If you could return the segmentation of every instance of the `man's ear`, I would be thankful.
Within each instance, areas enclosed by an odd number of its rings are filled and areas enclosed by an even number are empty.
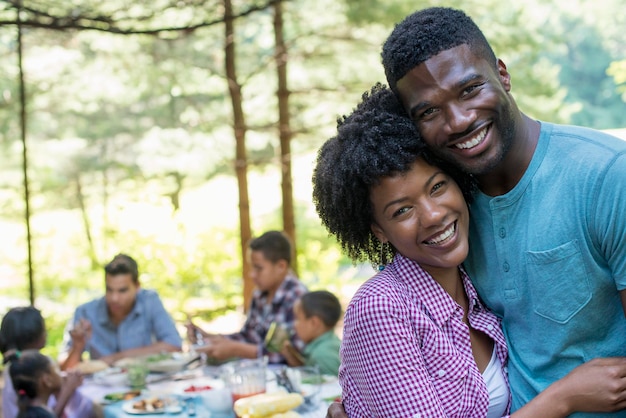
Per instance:
[[[274,264],[278,267],[283,271],[286,273],[289,269],[289,265],[287,261],[288,260],[280,259]]]
[[[505,63],[500,59],[498,59],[497,62],[498,73],[501,82],[507,92],[511,92],[511,79],[510,74],[507,69]]]

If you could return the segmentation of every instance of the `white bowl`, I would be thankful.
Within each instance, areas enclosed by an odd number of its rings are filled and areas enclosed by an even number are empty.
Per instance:
[[[199,392],[198,395],[202,400],[207,409],[215,413],[229,413],[233,411],[233,402],[232,395],[229,389],[224,387],[225,388],[215,388]]]

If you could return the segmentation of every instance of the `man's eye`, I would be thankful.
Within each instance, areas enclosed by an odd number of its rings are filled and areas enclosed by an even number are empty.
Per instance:
[[[426,119],[432,116],[436,111],[436,109],[431,107],[431,108],[426,109],[425,111],[420,114],[420,119]]]
[[[464,89],[463,94],[464,96],[469,95],[473,94],[471,93],[475,93],[480,90],[478,89],[484,85],[484,83],[479,83],[481,84],[477,84],[469,86]]]

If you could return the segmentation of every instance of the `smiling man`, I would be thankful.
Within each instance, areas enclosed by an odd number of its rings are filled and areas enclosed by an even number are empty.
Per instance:
[[[104,268],[106,291],[105,296],[91,301],[78,307],[66,330],[65,341],[65,350],[61,362],[63,371],[77,365],[81,360],[84,352],[88,352],[91,359],[99,359],[111,364],[120,359],[158,353],[165,351],[181,351],[182,341],[173,321],[165,309],[157,293],[151,290],[141,289],[136,261],[128,255],[119,254]]]

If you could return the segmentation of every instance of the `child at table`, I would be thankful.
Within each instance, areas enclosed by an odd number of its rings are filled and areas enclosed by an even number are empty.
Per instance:
[[[2,410],[4,418],[16,418],[18,411],[18,397],[10,381],[9,372],[12,367],[12,360],[17,352],[29,350],[41,350],[45,345],[47,336],[44,319],[39,310],[32,306],[12,307],[2,319],[0,326],[0,351],[4,358],[5,367],[4,372],[4,380],[5,384],[2,391]],[[49,405],[57,415],[67,418],[90,418],[99,416],[92,401],[81,394],[76,389],[82,382],[82,376],[77,372],[69,372],[64,380],[61,388],[49,398]]]
[[[317,366],[322,374],[337,376],[340,362],[339,351],[341,342],[334,330],[341,316],[342,310],[341,305],[337,297],[330,292],[323,290],[307,292],[295,302],[293,310],[295,318],[294,325],[294,330],[298,337],[307,344],[304,349],[304,362],[289,341],[285,341],[281,351],[290,366]]]
[[[281,353],[267,351],[264,341],[272,323],[278,323],[291,329],[293,321],[293,305],[298,298],[307,292],[307,288],[294,274],[291,268],[292,248],[290,240],[283,231],[268,231],[253,239],[248,244],[248,261],[251,267],[249,276],[256,286],[249,308],[246,320],[239,332],[223,335],[210,334],[189,321],[186,325],[188,338],[193,345],[198,343],[198,336],[202,336],[204,345],[196,346],[196,351],[204,353],[213,361],[222,362],[236,357],[252,359],[267,355],[270,364],[285,364],[286,360]],[[302,349],[305,343],[296,336],[292,336],[291,340],[295,347]]]
[[[61,390],[62,378],[59,373],[58,367],[54,365],[50,358],[42,354],[36,349],[22,351],[14,351],[8,356],[11,363],[9,372],[12,384],[17,394],[19,411],[16,418],[56,418],[57,416],[48,405],[48,400],[52,394]]]

